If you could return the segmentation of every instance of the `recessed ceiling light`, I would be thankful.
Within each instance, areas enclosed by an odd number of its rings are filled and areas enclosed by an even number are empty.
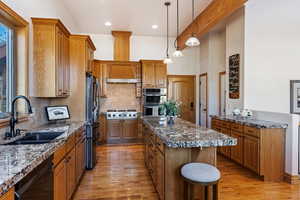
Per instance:
[[[157,29],[158,27],[158,25],[152,25],[152,29]]]
[[[111,22],[107,21],[106,23],[105,21],[105,26],[111,26],[113,24]]]

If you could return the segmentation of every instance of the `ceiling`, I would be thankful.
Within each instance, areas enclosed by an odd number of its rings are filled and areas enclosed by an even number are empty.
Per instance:
[[[166,35],[166,9],[164,5],[165,0],[62,0],[77,24],[80,33],[110,34],[112,30],[132,31],[134,35],[138,35],[159,36]],[[179,0],[180,14],[180,32],[185,29],[187,25],[191,23],[192,19],[192,0]],[[170,0],[171,4],[170,9],[170,32],[171,36],[176,36],[176,0]],[[195,0],[195,16],[202,12],[213,0]],[[112,24],[111,28],[104,26],[105,21],[110,21]],[[155,30],[151,26],[157,24],[159,28]]]

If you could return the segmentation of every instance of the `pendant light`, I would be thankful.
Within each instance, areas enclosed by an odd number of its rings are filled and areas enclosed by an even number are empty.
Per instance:
[[[179,0],[177,0],[177,33],[176,38],[174,44],[174,46],[176,50],[173,54],[174,57],[182,57],[183,55],[182,51],[179,49],[178,44],[179,28]]]
[[[172,4],[169,2],[165,2],[165,6],[167,7],[167,45],[166,54],[166,58],[164,59],[164,63],[167,64],[173,63],[172,62],[172,61],[170,57],[169,56],[169,6]]]
[[[191,36],[185,43],[186,46],[192,47],[199,46],[200,44],[200,42],[198,38],[196,37],[195,36],[194,31],[191,35]],[[192,0],[192,23],[194,20],[194,0]]]

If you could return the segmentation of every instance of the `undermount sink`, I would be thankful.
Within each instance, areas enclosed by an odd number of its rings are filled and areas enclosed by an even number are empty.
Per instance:
[[[5,145],[12,145],[37,144],[42,144],[51,142],[53,140],[64,133],[65,132],[28,132],[30,133],[25,133],[27,134],[23,137],[17,140],[7,144]]]

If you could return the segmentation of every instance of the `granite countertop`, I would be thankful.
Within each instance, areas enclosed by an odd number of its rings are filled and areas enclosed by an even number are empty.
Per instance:
[[[83,126],[85,122],[72,122],[68,124],[46,125],[33,130],[34,131],[63,131],[65,132],[50,143],[45,144],[25,145],[0,145],[0,196],[6,192],[23,178],[27,175],[36,167],[51,156],[58,148],[64,144],[69,137]],[[0,140],[3,144],[8,141]],[[7,142],[11,142],[11,140]]]
[[[252,126],[258,128],[281,128],[286,129],[288,126],[288,124],[281,123],[275,122],[270,121],[260,120],[250,117],[245,117],[229,115],[223,116],[212,115],[211,117],[214,118],[221,120],[223,120],[238,123],[243,125]]]
[[[180,119],[176,119],[174,125],[170,126],[171,125],[161,124],[160,122],[160,118],[153,118],[143,117],[142,119],[147,126],[164,142],[167,147],[174,148],[183,148],[206,147],[229,146],[237,145],[237,139],[230,137],[216,131],[196,125],[190,122]]]

